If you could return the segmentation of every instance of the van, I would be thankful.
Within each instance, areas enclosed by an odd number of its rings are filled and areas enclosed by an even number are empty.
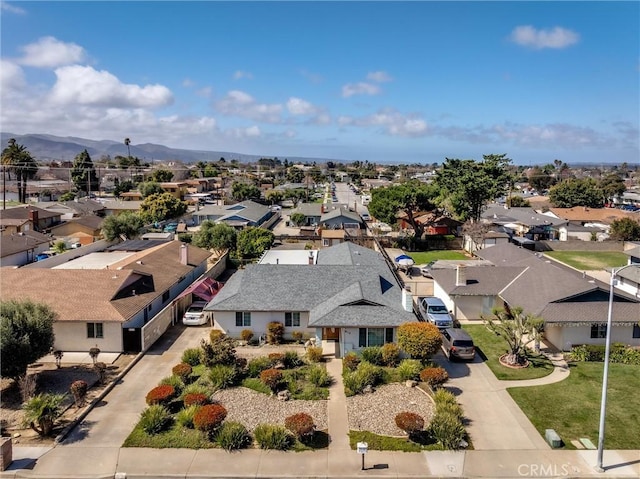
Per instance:
[[[460,328],[448,328],[441,331],[442,335],[442,348],[449,360],[458,359],[473,360],[475,356],[475,347],[472,339],[466,331]]]
[[[420,298],[418,304],[420,312],[425,320],[435,325],[440,329],[451,328],[453,327],[453,320],[445,304],[440,298],[433,296]]]

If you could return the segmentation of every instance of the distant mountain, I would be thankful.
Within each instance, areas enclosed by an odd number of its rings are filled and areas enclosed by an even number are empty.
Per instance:
[[[127,147],[123,141],[103,140],[94,140],[76,137],[62,137],[45,134],[34,134],[18,135],[10,133],[0,133],[0,141],[3,149],[10,138],[14,138],[19,143],[25,146],[37,161],[73,161],[76,155],[86,148],[93,160],[98,160],[104,155],[108,155],[112,158],[118,155],[124,156],[128,154]],[[200,161],[216,161],[222,157],[227,160],[236,159],[242,162],[253,162],[263,157],[272,157],[267,155],[251,155],[234,152],[222,151],[194,150],[172,148],[162,145],[148,143],[129,146],[131,155],[139,158],[143,161],[164,161],[177,160],[186,163],[194,163]],[[287,158],[291,162],[311,162],[324,163],[328,161],[341,161],[336,159],[320,158],[289,157],[283,155],[281,159]]]

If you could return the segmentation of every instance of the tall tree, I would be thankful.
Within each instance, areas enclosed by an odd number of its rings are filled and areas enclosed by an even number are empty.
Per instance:
[[[170,170],[162,169],[158,169],[154,171],[153,172],[151,176],[151,180],[158,183],[166,182],[170,182],[173,179],[174,175]]]
[[[128,239],[136,238],[143,226],[143,221],[141,217],[138,213],[130,212],[124,212],[118,215],[110,215],[105,218],[102,225],[102,234],[108,241],[112,241],[122,236]]]
[[[232,198],[238,201],[251,200],[259,200],[261,196],[261,190],[257,186],[239,182],[234,182],[232,186]]]
[[[34,178],[38,170],[37,164],[26,147],[16,142],[16,140],[12,138],[8,140],[8,146],[2,152],[3,175],[7,168],[15,173],[18,189],[18,198],[21,203],[26,203],[26,193],[28,180]],[[2,189],[6,191],[4,184]]]
[[[239,255],[243,258],[254,258],[260,256],[266,249],[270,248],[274,240],[274,234],[268,229],[257,227],[248,227],[238,233],[237,240],[237,250]]]
[[[216,223],[207,220],[202,223],[199,230],[194,235],[193,244],[201,248],[213,250],[218,256],[224,251],[228,249],[232,250],[236,248],[237,232],[233,227],[225,223]]]
[[[127,146],[128,158],[131,158],[130,151],[130,145],[131,141],[128,137],[124,139],[124,144]]]
[[[161,194],[152,194],[144,199],[140,207],[143,220],[149,223],[162,221],[168,219],[177,218],[185,213],[187,209],[187,204],[169,193],[163,193]]]
[[[75,157],[71,172],[71,178],[78,191],[90,193],[90,191],[97,191],[99,186],[97,174],[90,156],[86,149]]]
[[[414,230],[416,238],[421,238],[427,225],[415,221],[420,212],[431,211],[436,208],[436,199],[438,195],[438,191],[433,185],[429,185],[416,180],[413,180],[408,182],[392,186],[374,189],[371,193],[371,200],[368,206],[369,211],[376,219],[392,225],[397,222],[396,214],[401,211],[406,214],[407,220]]]
[[[473,221],[478,221],[484,208],[489,201],[505,194],[510,180],[508,166],[511,161],[504,153],[499,155],[483,155],[483,161],[452,159],[447,158],[441,168],[437,173],[436,183],[440,190],[441,200],[460,220],[465,221],[469,219]]]
[[[602,190],[595,179],[591,178],[585,178],[583,179],[567,179],[553,186],[549,192],[549,199],[554,207],[569,208],[576,206],[582,206],[596,208],[602,208],[604,203]]]
[[[152,181],[147,182],[143,182],[138,185],[138,189],[143,198],[145,198],[153,194],[163,194],[164,190],[158,182]]]
[[[626,217],[624,218],[620,218],[612,221],[610,229],[610,238],[614,240],[627,241],[640,241],[640,222],[631,218]]]
[[[615,173],[611,173],[602,178],[599,182],[599,187],[602,191],[605,202],[609,202],[615,198],[621,196],[626,190],[626,186],[624,181],[619,175]]]

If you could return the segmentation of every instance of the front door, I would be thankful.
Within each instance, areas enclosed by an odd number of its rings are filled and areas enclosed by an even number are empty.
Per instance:
[[[339,335],[340,329],[338,328],[323,328],[322,337],[323,340],[333,340],[338,341],[339,339]]]

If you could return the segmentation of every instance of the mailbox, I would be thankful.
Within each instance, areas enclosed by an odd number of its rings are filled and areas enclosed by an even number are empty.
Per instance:
[[[368,443],[364,442],[358,442],[357,445],[357,453],[360,454],[366,454],[368,449]]]

